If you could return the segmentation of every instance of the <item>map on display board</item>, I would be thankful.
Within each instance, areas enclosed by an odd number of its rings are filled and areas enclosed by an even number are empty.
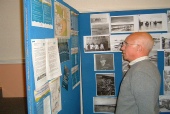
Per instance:
[[[58,2],[55,2],[55,37],[64,38],[69,38],[70,36],[70,11],[67,7],[63,5]]]

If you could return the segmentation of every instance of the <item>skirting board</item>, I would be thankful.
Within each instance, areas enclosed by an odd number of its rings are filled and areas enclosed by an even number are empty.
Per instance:
[[[25,63],[25,59],[13,59],[9,60],[0,60],[0,64],[20,64]]]

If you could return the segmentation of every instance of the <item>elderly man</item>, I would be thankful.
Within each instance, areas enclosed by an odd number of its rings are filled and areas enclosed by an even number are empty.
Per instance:
[[[151,62],[150,62],[148,57],[149,53],[152,49],[154,42],[150,34],[149,34],[145,32],[135,32],[128,36],[123,43],[121,48],[124,60],[130,61],[129,62],[130,68],[127,72],[121,84],[120,90],[117,103],[116,114],[159,114],[159,106],[158,101],[160,89],[160,74],[156,66]]]

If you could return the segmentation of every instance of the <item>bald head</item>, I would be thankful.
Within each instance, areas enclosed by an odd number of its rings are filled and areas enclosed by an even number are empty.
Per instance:
[[[135,42],[137,44],[141,45],[144,50],[148,53],[151,51],[154,43],[152,36],[148,33],[146,32],[137,32],[133,33],[126,38],[129,38]]]
[[[129,62],[134,60],[140,57],[147,56],[149,55],[149,53],[152,49],[154,43],[153,39],[151,35],[145,32],[136,32],[131,34],[125,39],[124,43],[125,42],[122,46],[121,48],[123,55],[124,60],[130,61]]]

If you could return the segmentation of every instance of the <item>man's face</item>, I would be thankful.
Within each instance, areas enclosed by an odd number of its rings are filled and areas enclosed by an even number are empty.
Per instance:
[[[135,58],[135,54],[136,56],[137,49],[139,45],[135,43],[133,39],[129,38],[126,38],[126,39],[123,43],[121,48],[124,60],[126,60],[130,62],[134,60]]]

